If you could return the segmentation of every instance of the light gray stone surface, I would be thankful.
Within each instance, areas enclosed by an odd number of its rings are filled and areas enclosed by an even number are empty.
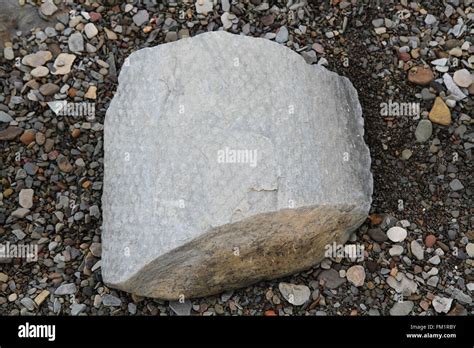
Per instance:
[[[105,129],[105,171],[103,201],[103,278],[111,286],[141,295],[168,299],[201,296],[288,274],[310,267],[324,257],[324,245],[336,241],[344,243],[351,232],[363,222],[371,205],[372,185],[369,151],[363,140],[363,118],[356,91],[349,80],[319,66],[306,64],[303,58],[289,49],[267,40],[235,35],[224,32],[210,32],[175,42],[137,51],[129,56],[120,73],[118,90],[106,114]],[[222,163],[222,155],[227,149],[244,151],[240,163]]]

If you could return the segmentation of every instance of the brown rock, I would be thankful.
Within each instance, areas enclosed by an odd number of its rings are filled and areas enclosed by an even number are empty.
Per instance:
[[[50,294],[51,293],[47,290],[43,290],[34,300],[35,303],[39,306],[43,303]]]
[[[108,30],[110,29],[104,27],[104,30],[108,39],[111,40],[117,40],[118,37],[117,36],[112,30]]]
[[[400,59],[405,62],[408,62],[411,58],[410,54],[406,52],[398,52],[399,59]]]
[[[80,129],[76,128],[71,132],[72,137],[75,138],[79,137],[81,133]]]
[[[28,145],[35,140],[36,132],[32,130],[27,130],[21,135],[20,140],[23,144]]]
[[[468,314],[467,310],[461,304],[457,303],[453,309],[446,315],[451,316],[467,316]]]
[[[68,173],[72,171],[73,167],[69,162],[67,158],[63,155],[59,155],[57,159],[57,163],[60,170],[61,171],[65,173]]]
[[[428,85],[432,80],[433,82],[434,77],[433,73],[430,68],[425,68],[421,66],[417,66],[410,69],[408,73],[408,80],[413,83],[419,85]]]
[[[425,243],[426,247],[430,248],[433,247],[433,246],[436,242],[436,237],[433,235],[432,234],[428,235],[425,239]]]
[[[4,189],[3,195],[5,198],[9,198],[13,193],[14,192],[13,189],[9,188],[8,187],[5,191]]]
[[[21,134],[23,133],[23,129],[19,127],[11,126],[13,127],[9,127],[4,130],[0,131],[0,141],[8,141],[13,140]]]
[[[47,83],[42,85],[41,86],[39,89],[40,93],[44,96],[49,96],[54,94],[58,92],[60,89],[58,85],[51,83]]]
[[[86,98],[95,100],[96,99],[96,95],[97,87],[95,86],[90,86],[88,89],[88,90],[84,96]]]
[[[261,23],[265,26],[269,26],[273,24],[274,22],[274,16],[272,15],[266,15],[268,16],[263,16],[261,19]]]
[[[446,126],[450,125],[451,121],[451,113],[448,107],[444,102],[441,97],[437,97],[429,114],[429,119],[434,123],[435,123]]]

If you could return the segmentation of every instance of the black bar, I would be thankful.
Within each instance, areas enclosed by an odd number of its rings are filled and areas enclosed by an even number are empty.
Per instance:
[[[100,345],[129,344],[135,346],[151,343],[170,344],[203,344],[208,345],[228,343],[243,344],[251,343],[261,345],[278,343],[288,345],[315,343],[354,345],[359,344],[385,346],[389,344],[408,344],[416,346],[473,346],[473,317],[429,317],[0,317],[0,348],[29,344],[74,345],[89,346],[93,343]],[[19,326],[27,323],[36,325],[55,324],[55,340],[50,342],[47,338],[18,338]],[[430,334],[453,335],[457,337],[443,337],[439,338],[425,337],[410,338],[406,334]]]

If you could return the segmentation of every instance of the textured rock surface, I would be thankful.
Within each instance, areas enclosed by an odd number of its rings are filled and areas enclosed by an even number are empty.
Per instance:
[[[234,35],[223,32],[214,32],[134,52],[123,67],[119,79],[119,88],[107,112],[105,126],[105,170],[103,204],[103,278],[109,285],[138,295],[170,299],[202,296],[307,269],[324,258],[325,245],[336,241],[344,244],[352,231],[364,221],[370,207],[372,190],[369,152],[363,140],[363,121],[356,92],[349,80],[318,66],[306,64],[302,57],[290,50],[271,41]],[[241,150],[240,163],[232,163],[232,150]]]

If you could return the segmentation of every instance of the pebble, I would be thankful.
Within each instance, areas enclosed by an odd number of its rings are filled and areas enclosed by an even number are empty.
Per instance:
[[[47,290],[43,290],[42,292],[35,297],[34,302],[35,302],[37,306],[39,306],[47,299],[50,294],[51,293]]]
[[[35,68],[35,67],[42,66],[47,62],[52,59],[52,53],[48,51],[38,51],[38,52],[24,56],[22,60],[22,64],[25,65]]]
[[[474,243],[468,243],[466,246],[466,251],[468,255],[470,258],[474,258]]]
[[[35,68],[30,72],[33,77],[38,78],[47,76],[49,74],[49,70],[48,68],[43,66],[40,66]]]
[[[432,301],[432,303],[433,307],[437,313],[448,313],[451,307],[453,300],[453,299],[437,296],[436,295]]]
[[[96,26],[92,23],[87,23],[84,28],[84,31],[87,37],[88,38],[90,39],[94,37],[98,34],[98,30]]]
[[[55,75],[64,75],[68,74],[71,70],[72,65],[75,59],[76,59],[76,55],[72,54],[63,53],[59,54],[54,63],[54,70],[52,73]]]
[[[206,14],[212,11],[213,9],[213,1],[211,0],[197,0],[195,4],[197,14]]]
[[[173,42],[177,40],[178,39],[178,35],[175,31],[171,31],[167,33],[165,37],[165,42]]]
[[[9,123],[14,120],[13,119],[10,115],[3,111],[0,111],[0,123]]]
[[[451,121],[451,112],[447,105],[446,105],[441,97],[436,97],[435,101],[430,112],[429,113],[429,119],[434,123],[446,126],[450,125]]]
[[[221,15],[221,21],[223,25],[224,29],[229,29],[232,25],[232,20],[229,19],[229,13],[226,12]]]
[[[403,253],[404,249],[402,246],[398,245],[395,245],[389,249],[389,254],[392,256],[399,256]]]
[[[285,283],[281,282],[278,287],[281,293],[285,300],[294,305],[298,306],[302,305],[308,301],[310,297],[311,293],[310,289],[304,285],[297,285],[289,283]]]
[[[79,53],[83,51],[84,51],[84,41],[83,37],[81,33],[76,32],[76,33],[71,34],[68,40],[68,46],[71,51],[75,53]]]
[[[221,0],[221,7],[222,11],[227,12],[231,11],[230,10],[230,4],[229,0]]]
[[[185,300],[183,301],[170,301],[169,306],[173,311],[173,312],[179,316],[189,316],[191,313],[192,308],[192,304],[190,300]]]
[[[408,73],[408,81],[418,85],[427,85],[434,80],[434,75],[430,68],[426,68],[421,66],[417,66],[412,68],[411,68]]]
[[[65,295],[71,295],[76,293],[77,291],[76,285],[73,283],[66,283],[68,284],[63,284],[61,285],[55,290],[54,295],[62,296]]]
[[[281,26],[276,34],[275,41],[279,43],[284,43],[288,41],[289,34],[288,30],[286,26]]]
[[[31,130],[27,130],[21,135],[20,140],[24,145],[28,145],[34,141],[35,139],[35,131]]]
[[[452,48],[449,52],[448,51],[449,55],[457,57],[461,57],[462,55],[462,49],[458,47],[454,47],[456,48]]]
[[[433,65],[438,66],[442,66],[440,67],[446,66],[448,62],[448,58],[441,58],[434,60],[430,63]]]
[[[273,24],[274,22],[275,17],[271,14],[266,16],[265,16],[261,18],[261,23],[265,26],[269,26]]]
[[[19,218],[23,218],[27,216],[29,214],[30,210],[26,208],[19,208],[17,209],[11,213],[11,216],[14,217]]]
[[[436,242],[437,239],[436,238],[434,235],[430,234],[425,239],[425,244],[427,248],[432,248]]]
[[[453,78],[454,82],[460,87],[468,88],[473,82],[473,79],[471,73],[466,69],[460,69],[462,70],[458,70],[454,73]]]
[[[433,276],[429,278],[426,284],[429,286],[434,287],[436,287],[437,286],[439,281],[439,277],[437,276]]]
[[[402,242],[407,236],[407,231],[404,229],[400,227],[396,226],[392,227],[387,231],[387,237],[393,242]]]
[[[71,306],[71,314],[72,316],[76,316],[83,312],[83,311],[88,307],[84,304],[73,303]]]
[[[403,159],[406,160],[410,159],[412,156],[413,152],[409,149],[404,149],[401,154]]]
[[[97,89],[97,87],[95,86],[90,86],[87,91],[85,95],[84,96],[85,98],[95,100],[97,97],[97,93],[96,95]]]
[[[137,306],[133,303],[129,303],[128,306],[128,311],[131,315],[135,315],[137,311]]]
[[[67,173],[71,172],[73,168],[66,157],[62,155],[59,155],[57,159],[57,163],[59,168],[62,172]]]
[[[60,90],[59,86],[53,83],[47,83],[42,85],[41,85],[39,89],[40,93],[44,96],[48,96],[53,95],[59,91]]]
[[[323,54],[325,53],[325,49],[324,48],[321,44],[317,43],[314,43],[312,46],[313,50],[317,52],[319,54]]]
[[[374,241],[379,242],[383,242],[387,241],[388,238],[385,232],[384,232],[379,228],[371,228],[373,229],[369,229],[368,232],[369,235]]]
[[[133,17],[133,22],[134,22],[136,26],[140,26],[149,21],[149,15],[147,11],[145,10],[139,10]]]
[[[102,304],[107,307],[117,307],[121,306],[122,302],[123,301],[119,298],[110,294],[107,294],[102,297]]]
[[[467,97],[466,96],[460,89],[456,84],[450,74],[446,73],[443,76],[443,81],[450,94],[449,96],[455,99],[456,100],[462,100]]]
[[[413,240],[410,245],[412,254],[419,260],[423,260],[424,258],[424,251],[422,246],[415,240]]]
[[[464,189],[464,187],[460,180],[458,179],[453,179],[449,184],[450,187],[452,191],[459,191]]]
[[[440,255],[435,255],[429,259],[428,262],[434,265],[436,265],[440,264],[441,260],[439,256]]]
[[[393,316],[406,316],[410,314],[413,309],[414,305],[413,301],[405,301],[401,302],[396,302],[390,310],[390,315]]]
[[[426,142],[431,136],[433,131],[432,124],[430,120],[420,120],[416,128],[415,133],[415,137],[417,141],[417,142],[422,143]]]
[[[108,39],[111,40],[117,40],[118,38],[117,34],[109,29],[108,28],[104,28],[104,30]]]
[[[317,57],[316,52],[312,50],[308,51],[305,51],[301,53],[307,64],[312,64],[318,61]]]
[[[394,276],[389,276],[386,281],[388,285],[394,289],[398,293],[400,293],[406,296],[409,296],[415,293],[416,293],[418,286],[416,282],[408,278],[404,273],[399,272]]]
[[[425,100],[432,100],[436,98],[436,95],[430,92],[431,91],[427,88],[423,88],[421,92],[422,99]]]
[[[19,194],[19,204],[24,208],[30,209],[33,205],[33,200],[34,190],[32,189],[22,189]]]
[[[335,289],[344,283],[345,283],[346,279],[345,278],[341,278],[339,274],[336,270],[332,269],[328,270],[325,270],[321,272],[318,276],[318,280],[322,280],[325,282],[325,286],[330,289]]]
[[[372,21],[372,25],[375,27],[373,28],[378,28],[383,26],[385,22],[383,18],[378,18],[373,20]]]
[[[41,13],[45,15],[46,16],[50,16],[54,14],[58,9],[56,5],[54,4],[53,0],[43,0],[45,1],[41,4],[40,9]]]
[[[435,24],[437,22],[437,18],[433,15],[431,14],[427,14],[424,21],[426,22],[424,23],[428,25],[432,25]]]
[[[347,280],[355,286],[358,287],[362,286],[364,283],[366,275],[364,267],[363,267],[359,265],[356,265],[351,267],[347,270],[346,275]]]
[[[4,58],[8,60],[13,60],[15,57],[14,52],[12,48],[13,47],[5,47],[3,52],[4,54]]]

